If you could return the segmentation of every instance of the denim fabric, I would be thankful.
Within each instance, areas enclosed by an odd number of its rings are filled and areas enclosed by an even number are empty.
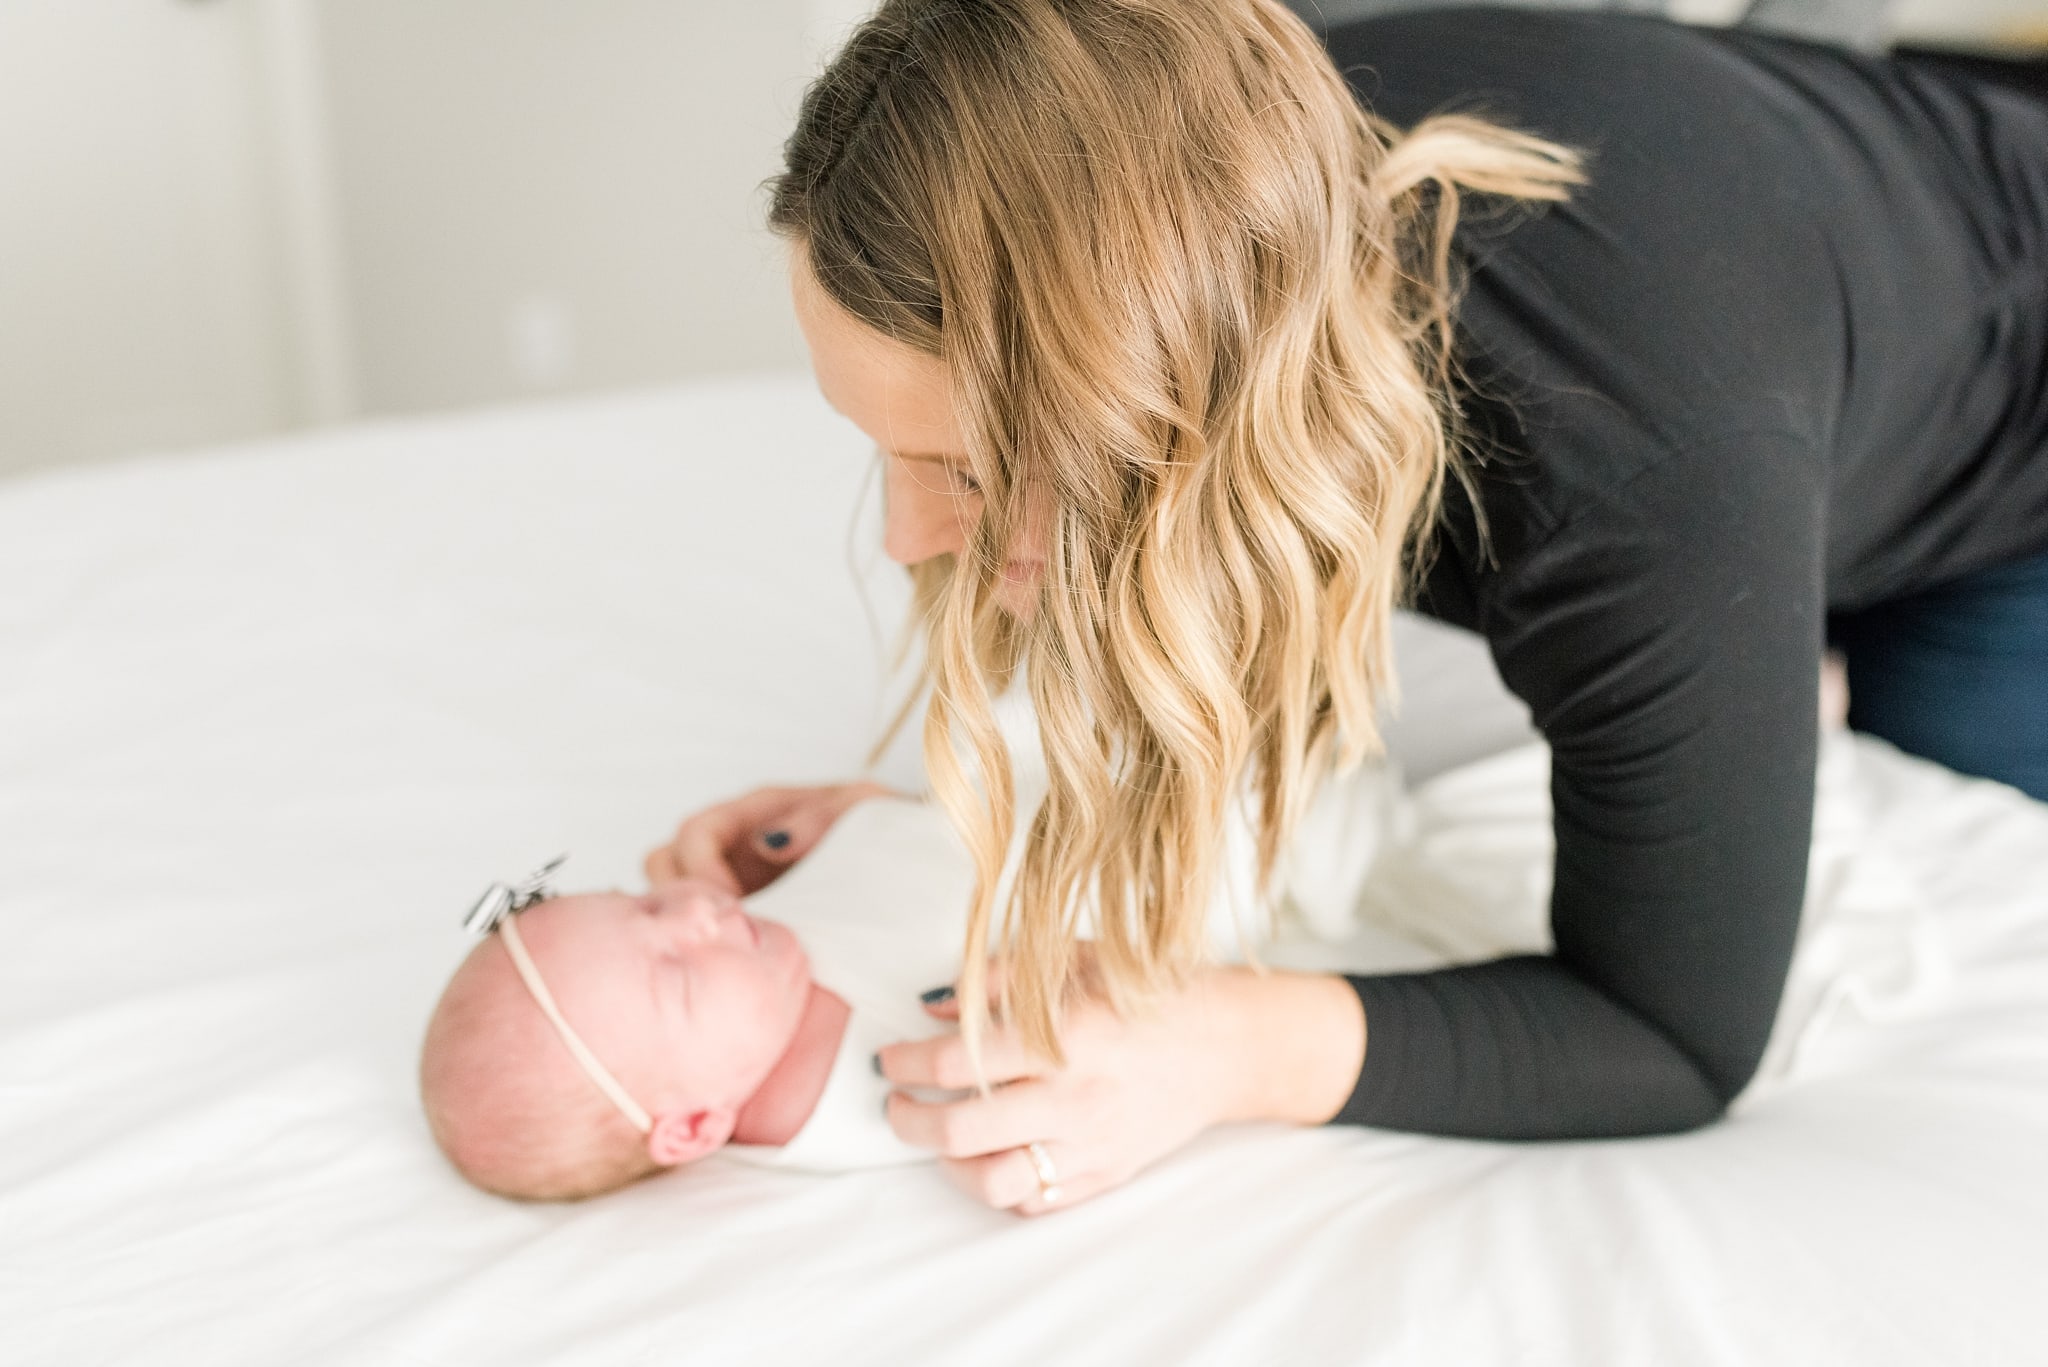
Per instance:
[[[1851,696],[1849,725],[1959,771],[2000,780],[2048,802],[2048,553],[1982,570],[1938,587],[1851,614],[1830,616],[1829,638],[1845,655]]]

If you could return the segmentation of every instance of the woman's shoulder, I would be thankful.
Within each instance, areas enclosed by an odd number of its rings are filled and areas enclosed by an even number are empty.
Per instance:
[[[1942,180],[1956,151],[1951,130],[1922,97],[1931,77],[1896,59],[1780,35],[1686,24],[1654,16],[1612,11],[1558,11],[1481,6],[1399,13],[1340,24],[1321,34],[1330,58],[1362,105],[1403,130],[1436,113],[1483,116],[1579,148],[1588,155],[1591,184],[1573,200],[1658,246],[1660,234],[1710,230],[1718,241],[1763,240],[1885,208],[1888,184]]]
[[[1721,591],[1703,565],[1721,562],[1753,566],[1773,560],[1804,563],[1819,556],[1825,535],[1829,464],[1814,435],[1768,420],[1701,430],[1682,440],[1666,440],[1607,405],[1595,405],[1599,420],[1571,425],[1523,424],[1503,406],[1520,446],[1500,446],[1468,465],[1469,482],[1449,480],[1436,525],[1417,565],[1428,571],[1418,586],[1417,609],[1492,638],[1525,637],[1542,619],[1602,633],[1601,614],[1554,610],[1572,601],[1615,603],[1645,596],[1670,606]]]
[[[1531,98],[1577,97],[1568,103],[1594,112],[1617,101],[1686,99],[1689,86],[1731,78],[1741,60],[1723,32],[1640,14],[1489,6],[1462,6],[1408,11],[1353,20],[1324,28],[1320,37],[1331,58],[1359,98],[1397,124],[1407,125],[1453,101],[1490,100],[1514,107]],[[1668,84],[1675,75],[1685,79],[1678,90]]]
[[[1905,78],[1902,65],[1889,58],[1785,35],[1684,23],[1652,15],[1611,10],[1568,10],[1481,5],[1415,10],[1351,20],[1323,28],[1320,39],[1360,100],[1403,127],[1450,104],[1490,103],[1499,111],[1605,127],[1618,108],[1649,115],[1661,109],[1692,112],[1730,96],[1757,96],[1771,87],[1832,70],[1855,84]],[[1811,100],[1831,97],[1825,84],[1805,89]],[[1755,108],[1748,99],[1734,98],[1732,112]]]
[[[1904,58],[1755,30],[1694,25],[1634,12],[1469,6],[1382,15],[1327,27],[1320,36],[1332,60],[1361,104],[1400,129],[1449,111],[1486,117],[1580,148],[1589,154],[1592,184],[1574,202],[1594,204],[1636,232],[1707,227],[1722,241],[1784,239],[1791,232],[1861,224],[1952,193],[1958,183],[1994,182],[2015,160],[2048,173],[2048,148],[2035,146],[2045,115],[2040,103]]]
[[[1812,188],[1817,173],[1776,114],[1761,111],[1725,35],[1637,15],[1473,8],[1386,16],[1332,30],[1326,40],[1360,96],[1400,125],[1443,110],[1481,113],[1587,150],[1591,180],[1565,203],[1495,213],[1472,205],[1457,233],[1468,275],[1458,315],[1461,350],[1474,386],[1464,407],[1487,460],[1478,473],[1496,556],[1514,560],[1596,506],[1612,503],[1649,468],[1668,459],[1695,460],[1703,440],[1765,428],[1819,434],[1837,403],[1846,361],[1843,309],[1827,217],[1839,211]],[[1719,480],[1769,472],[1743,463],[1714,473]]]

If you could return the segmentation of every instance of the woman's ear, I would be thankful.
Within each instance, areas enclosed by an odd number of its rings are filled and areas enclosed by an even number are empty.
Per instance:
[[[729,1140],[736,1123],[736,1114],[728,1108],[713,1107],[686,1112],[680,1111],[664,1112],[654,1117],[653,1127],[646,1138],[647,1150],[653,1161],[666,1168],[690,1162],[716,1150]]]

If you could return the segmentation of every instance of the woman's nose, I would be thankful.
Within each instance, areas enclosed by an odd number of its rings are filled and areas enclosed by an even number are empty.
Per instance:
[[[884,551],[893,561],[909,567],[943,554],[958,553],[966,544],[959,500],[941,487],[933,487],[932,482],[946,477],[941,473],[901,459],[886,459]]]

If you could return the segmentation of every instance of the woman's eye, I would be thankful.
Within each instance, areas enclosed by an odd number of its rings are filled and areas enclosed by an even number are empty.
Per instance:
[[[956,489],[963,494],[978,494],[982,491],[979,482],[967,471],[959,467],[950,467]]]

